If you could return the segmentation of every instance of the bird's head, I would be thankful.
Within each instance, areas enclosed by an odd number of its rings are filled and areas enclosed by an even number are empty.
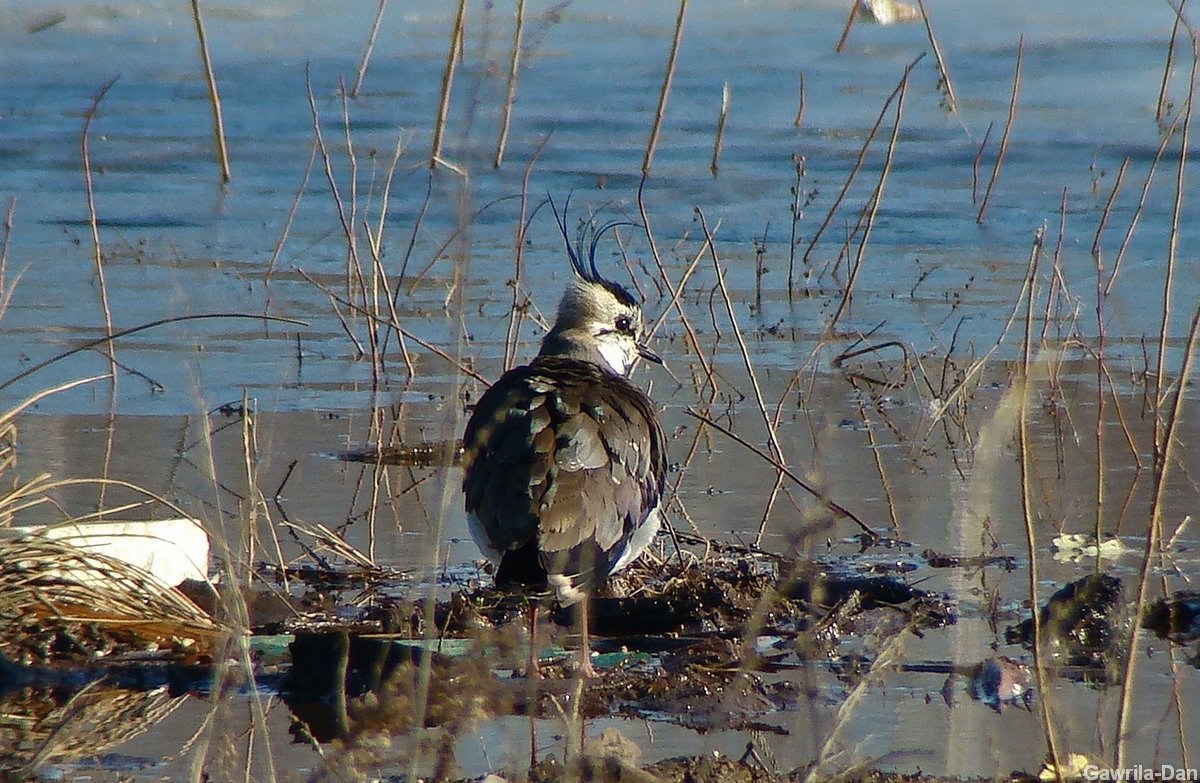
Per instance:
[[[565,219],[555,209],[555,216],[564,237],[575,277],[560,301],[555,322],[543,341],[540,356],[564,356],[594,362],[621,376],[628,375],[638,357],[660,364],[662,360],[645,345],[645,321],[640,305],[626,288],[601,276],[596,268],[595,253],[598,240],[608,230],[627,223],[620,221],[608,223],[597,228],[592,224],[587,225],[586,259],[585,263],[585,235],[581,234],[573,247],[569,239]]]

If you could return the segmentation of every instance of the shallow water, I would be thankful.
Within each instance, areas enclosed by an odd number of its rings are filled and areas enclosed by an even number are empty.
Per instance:
[[[523,175],[530,164],[530,211],[548,192],[573,215],[638,219],[637,185],[677,11],[673,4],[533,4],[505,166],[492,170],[512,29],[510,8],[472,6],[442,154],[469,175],[426,168],[453,10],[440,2],[389,7],[360,96],[348,104],[350,149],[337,80],[352,82],[375,7],[367,2],[336,14],[285,0],[269,4],[204,6],[224,111],[234,180],[222,189],[212,151],[211,116],[190,20],[178,3],[71,4],[62,23],[30,34],[42,4],[18,2],[0,8],[0,198],[15,198],[0,333],[0,382],[102,333],[103,321],[79,156],[83,116],[102,82],[119,75],[92,123],[90,146],[110,311],[116,329],[189,313],[265,313],[305,321],[303,326],[226,318],[162,326],[119,340],[117,394],[104,381],[52,396],[20,420],[19,475],[119,476],[173,499],[230,541],[242,540],[247,494],[241,421],[208,411],[249,398],[256,412],[257,485],[294,520],[346,527],[351,543],[421,583],[433,562],[467,570],[478,555],[463,523],[456,470],[387,469],[377,497],[373,471],[331,456],[372,439],[375,407],[406,443],[454,438],[480,385],[410,339],[415,372],[409,377],[392,334],[382,367],[358,356],[371,327],[324,292],[362,302],[321,156],[309,171],[314,128],[304,85],[307,67],[339,194],[355,228],[364,277],[372,279],[363,224],[378,225],[384,181],[398,140],[404,144],[390,192],[381,252],[405,330],[494,376],[502,369]],[[833,53],[848,3],[693,4],[644,204],[672,285],[703,248],[702,211],[726,270],[735,311],[769,410],[780,404],[779,442],[792,467],[881,530],[890,528],[912,547],[857,554],[846,525],[808,543],[818,555],[851,567],[918,562],[909,579],[959,602],[959,624],[905,645],[905,661],[971,663],[998,652],[1029,660],[987,625],[993,590],[1004,622],[1017,622],[1029,597],[1028,555],[1008,386],[1025,322],[1019,297],[1035,230],[1046,227],[1032,330],[1046,345],[1030,412],[1030,478],[1042,598],[1095,566],[1054,562],[1046,546],[1053,534],[1105,528],[1141,551],[1151,493],[1152,418],[1143,406],[1145,357],[1155,364],[1179,143],[1166,152],[1103,310],[1107,363],[1117,390],[1103,410],[1105,506],[1096,512],[1097,378],[1081,344],[1096,347],[1094,236],[1122,160],[1131,160],[1101,243],[1107,280],[1162,137],[1153,117],[1173,15],[1167,4],[1129,11],[1123,4],[996,3],[927,2],[958,95],[958,113],[944,110],[931,55],[912,71],[893,162],[841,333],[873,331],[867,343],[901,342],[918,365],[906,376],[894,348],[858,359],[857,368],[902,380],[899,387],[871,400],[830,364],[852,341],[825,335],[849,273],[838,255],[878,180],[894,115],[890,110],[845,201],[805,264],[803,258],[905,65],[929,47],[923,26],[855,26],[846,53]],[[968,776],[1037,770],[1046,749],[1037,710],[996,713],[965,698],[948,710],[939,699],[944,675],[890,672],[839,725],[847,693],[831,673],[817,672],[814,704],[772,716],[791,736],[758,738],[786,770],[814,760],[838,724],[842,761]],[[678,525],[724,541],[757,537],[776,473],[715,432],[680,472]],[[1186,650],[1146,636],[1134,703],[1133,762],[1195,764],[1181,749],[1200,736],[1186,705],[1199,695]],[[712,415],[734,410],[734,429],[761,446],[766,432],[707,256],[681,297],[722,388]],[[663,408],[674,461],[684,462],[697,424],[683,410],[709,401],[679,316],[670,310],[655,340],[670,370],[638,370]],[[1047,696],[1060,723],[1060,748],[1100,758],[1110,754],[1117,689],[1056,680]],[[531,221],[520,286],[536,319],[550,317],[567,270],[554,222],[544,208]],[[1191,308],[1200,294],[1193,233],[1200,206],[1183,199],[1167,369],[1176,378]],[[747,737],[610,720],[644,747],[647,760],[715,749],[740,755]],[[980,170],[983,191],[1005,121],[1019,36],[1025,35],[1020,101],[1007,155],[982,225],[972,198],[972,164],[990,122],[994,124]],[[1195,505],[1194,400],[1189,394],[1163,514],[1168,538]],[[980,383],[947,427],[929,418],[948,352],[962,370],[1004,336]],[[79,353],[0,389],[4,410],[39,390],[106,371],[103,350]],[[652,317],[668,306],[643,232],[625,227],[619,234]],[[475,775],[501,763],[481,750],[494,740],[523,749],[522,727],[506,719],[460,744],[462,771]],[[765,547],[783,552],[814,506],[797,491],[774,505],[762,535]],[[1009,553],[1020,563],[1016,573],[924,568],[916,554],[927,547],[952,554]],[[1157,589],[1180,590],[1196,570],[1194,529],[1183,528]],[[272,711],[273,752],[299,773],[319,763],[310,749],[284,741],[284,709]],[[806,160],[800,197],[813,196],[796,225],[795,300],[787,297],[796,155]],[[180,747],[178,736],[148,732],[127,755],[151,759]],[[718,177],[708,171],[724,84],[732,95]],[[1133,590],[1141,560],[1134,555],[1104,566]],[[95,489],[60,496],[70,513],[96,505]],[[516,356],[535,353],[540,327],[524,323]],[[1186,61],[1170,82],[1170,99],[1183,105]],[[615,243],[602,243],[600,265],[621,270]],[[803,123],[794,127],[802,72],[806,91]],[[766,270],[755,302],[756,248]],[[1051,281],[1061,286],[1046,324]]]

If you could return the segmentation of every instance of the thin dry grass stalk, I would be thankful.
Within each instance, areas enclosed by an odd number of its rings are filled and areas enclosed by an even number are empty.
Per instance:
[[[110,367],[110,379],[112,392],[115,397],[117,384],[117,364],[113,342],[113,326],[104,271],[104,261],[98,226],[98,220],[91,169],[90,150],[90,129],[101,102],[118,77],[114,77],[101,86],[94,98],[86,114],[81,137],[81,152],[87,205],[92,241],[93,253],[103,314],[105,322],[106,344]]]
[[[794,127],[799,128],[802,124],[806,106],[806,82],[805,73],[801,70],[799,79],[798,102],[796,114],[793,121]]]
[[[832,222],[855,179],[862,168],[871,145],[881,126],[889,108],[894,100],[896,100],[904,86],[912,69],[926,56],[922,53],[906,66],[901,79],[885,101],[857,156],[855,163],[821,224],[809,242],[801,259],[803,265],[808,265],[811,254]]]
[[[502,164],[509,132],[512,112],[517,86],[524,24],[525,8],[525,0],[517,0],[515,27],[505,99],[502,116],[501,127],[493,162],[494,168],[499,168]]]
[[[11,196],[9,200],[3,225],[3,239],[0,243],[0,319],[2,319],[7,309],[9,301],[20,275],[18,274],[11,287],[7,285],[7,265],[15,212],[16,196]]]
[[[205,77],[213,113],[215,139],[222,180],[225,184],[231,180],[231,175],[222,114],[221,102],[214,73],[199,4],[199,0],[191,0],[193,18],[196,28]]]
[[[722,92],[722,101],[715,133],[714,146],[710,166],[710,171],[715,178],[718,174],[719,170],[719,162],[723,147],[723,140],[728,114],[730,95],[729,83],[725,81]]]
[[[1153,178],[1164,154],[1179,125],[1182,115],[1176,115],[1164,133],[1141,189],[1138,203],[1131,218],[1121,245],[1117,253],[1110,276],[1105,286],[1104,292],[1105,296],[1109,295],[1114,285],[1122,264],[1123,259],[1135,233],[1144,209]]]
[[[919,10],[926,29],[927,35],[933,51],[940,77],[940,86],[944,91],[946,108],[951,112],[957,112],[957,101],[951,79],[939,44],[932,28],[931,21],[923,0],[918,0]]]
[[[835,53],[841,53],[844,49],[849,37],[851,31],[858,16],[861,4],[861,0],[854,0],[853,4],[841,35],[835,49]]]
[[[438,113],[436,119],[430,159],[430,168],[435,169],[446,162],[441,159],[445,127],[448,115],[452,88],[456,66],[462,50],[466,0],[459,0],[442,82]]]
[[[380,0],[368,39],[365,45],[355,81],[350,93],[350,98],[357,98],[361,89],[372,53],[387,5],[387,0]]]
[[[1133,605],[1134,617],[1140,617],[1147,600],[1150,579],[1161,559],[1159,543],[1162,537],[1162,518],[1170,469],[1175,462],[1175,453],[1179,444],[1176,434],[1182,414],[1186,388],[1192,374],[1194,357],[1200,336],[1200,308],[1196,309],[1192,319],[1186,347],[1171,407],[1164,427],[1161,451],[1156,448],[1151,509],[1137,592]],[[1114,769],[1123,769],[1126,761],[1127,745],[1130,734],[1129,726],[1140,643],[1138,624],[1134,622],[1124,660],[1121,693],[1116,724]]]
[[[259,314],[226,312],[228,313],[204,313],[164,318],[120,330],[107,336],[90,340],[38,363],[0,383],[0,392],[46,367],[82,352],[91,350],[103,344],[167,324],[198,320],[225,319],[240,319],[245,318],[303,326],[308,326],[307,322],[292,318]]]
[[[1176,434],[1183,407],[1184,395],[1192,373],[1194,356],[1200,334],[1200,307],[1193,315],[1171,406],[1164,422],[1162,413],[1167,401],[1165,369],[1182,203],[1186,174],[1189,133],[1194,104],[1197,74],[1200,70],[1200,42],[1195,31],[1188,25],[1192,50],[1192,63],[1181,131],[1180,154],[1176,172],[1176,188],[1163,289],[1161,323],[1155,383],[1153,487],[1149,522],[1136,599],[1133,605],[1134,617],[1140,617],[1146,602],[1150,578],[1160,558],[1159,543],[1162,538],[1162,517],[1167,485],[1178,444]],[[1115,742],[1114,768],[1122,768],[1126,761],[1130,717],[1140,638],[1136,622],[1131,633],[1124,663],[1120,704],[1118,708]],[[1177,11],[1180,20],[1183,14]]]
[[[1156,120],[1160,126],[1165,125],[1165,119],[1173,106],[1167,97],[1167,93],[1170,77],[1173,67],[1176,43],[1180,28],[1183,23],[1183,10],[1186,4],[1186,0],[1181,0],[1177,9],[1170,38],[1168,42],[1167,55],[1159,93],[1156,105]]]
[[[1058,741],[1049,701],[1051,692],[1048,686],[1049,678],[1041,644],[1043,635],[1038,585],[1039,581],[1038,554],[1033,507],[1033,480],[1029,468],[1030,452],[1028,426],[1031,390],[1033,383],[1032,353],[1034,304],[1037,298],[1037,275],[1039,254],[1034,254],[1028,267],[1024,288],[1026,292],[1025,322],[1021,369],[1017,388],[1013,390],[1020,395],[1018,422],[1018,462],[1021,490],[1021,504],[1027,548],[1029,590],[1033,624],[1033,660],[1038,686],[1040,714],[1049,757],[1060,783],[1062,776]],[[1045,372],[1051,363],[1049,359],[1038,359],[1038,372]]]
[[[642,166],[642,172],[643,178],[648,176],[658,141],[674,74],[677,60],[679,47],[682,37],[683,26],[688,0],[681,0],[674,30],[674,35],[669,57],[662,84],[654,122],[648,142]]]
[[[875,188],[864,210],[866,217],[862,239],[859,244],[854,264],[852,268],[840,303],[828,326],[828,331],[832,333],[836,332],[836,325],[852,298],[854,286],[864,261],[866,250],[882,198],[887,179],[891,169],[901,123],[909,75],[913,66],[911,65],[904,71],[896,100],[895,119],[887,147],[885,161]]]
[[[1019,39],[1010,101],[1005,126],[1002,134],[996,159],[977,216],[977,223],[982,223],[996,182],[998,178],[1006,153],[1011,129],[1015,119],[1020,85],[1023,59],[1024,39],[1022,35]]]

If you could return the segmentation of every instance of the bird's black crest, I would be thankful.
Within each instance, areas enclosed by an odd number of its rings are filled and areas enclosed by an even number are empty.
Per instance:
[[[593,218],[580,227],[574,242],[571,241],[567,226],[570,198],[568,194],[563,211],[559,212],[552,198],[548,196],[549,203],[564,240],[567,252],[576,275],[584,281],[602,285],[624,304],[635,305],[636,301],[626,289],[618,284],[604,278],[597,269],[595,257],[598,242],[605,233],[620,226],[631,226],[636,224],[627,220],[613,220],[598,226]]]

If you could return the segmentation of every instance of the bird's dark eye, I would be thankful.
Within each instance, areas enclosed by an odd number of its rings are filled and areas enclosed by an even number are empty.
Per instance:
[[[631,333],[632,322],[630,317],[626,315],[622,315],[617,317],[614,323],[615,328],[618,332],[625,333]]]

